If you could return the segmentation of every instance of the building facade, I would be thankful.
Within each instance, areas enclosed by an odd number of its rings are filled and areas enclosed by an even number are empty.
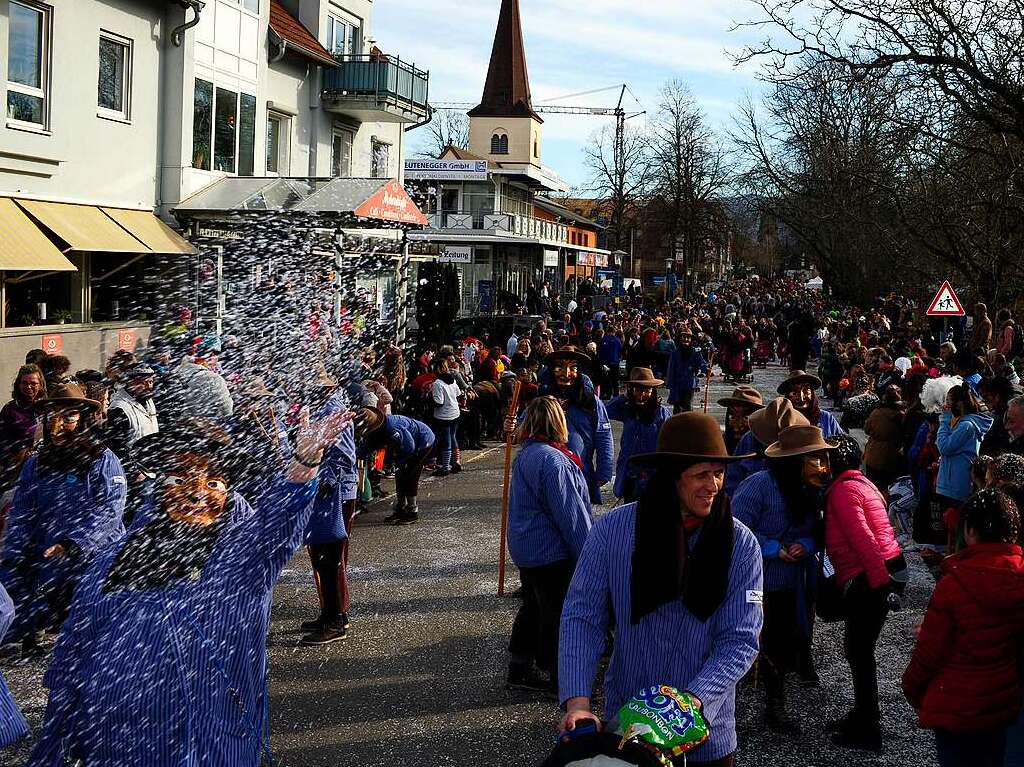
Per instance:
[[[27,349],[40,347],[72,354],[78,367],[98,367],[116,348],[129,348],[147,337],[151,320],[166,307],[168,273],[199,269],[199,256],[172,213],[182,201],[225,177],[402,178],[406,129],[428,119],[428,73],[383,50],[374,37],[370,0],[0,0],[0,84],[7,113],[0,134],[0,224],[18,237],[0,240],[0,291],[5,309],[0,315],[0,377],[10,376]]]
[[[518,301],[523,303],[530,290],[547,282],[549,291],[562,292],[566,276],[594,277],[599,264],[607,268],[610,253],[596,246],[599,226],[550,198],[550,194],[569,192],[569,186],[543,164],[543,122],[532,103],[518,0],[502,0],[488,71],[480,104],[469,112],[469,148],[449,147],[438,160],[407,162],[406,186],[422,200],[430,223],[424,231],[409,233],[414,249],[423,254],[437,254],[440,260],[457,266],[461,314],[507,310]]]

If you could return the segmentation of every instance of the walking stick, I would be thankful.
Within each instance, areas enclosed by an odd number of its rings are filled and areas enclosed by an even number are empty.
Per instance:
[[[514,435],[514,431],[510,431],[506,436],[501,525],[500,538],[500,552],[498,576],[498,595],[503,597],[504,593],[507,541],[510,483],[510,475]],[[521,382],[517,379],[514,384],[509,411],[510,417],[514,420],[518,413],[518,403],[520,392]]]
[[[704,394],[703,411],[705,414],[708,412],[709,404],[709,390],[710,384],[713,374],[709,366],[707,374]]]

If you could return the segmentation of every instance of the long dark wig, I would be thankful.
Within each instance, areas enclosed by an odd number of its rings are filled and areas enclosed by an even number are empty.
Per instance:
[[[726,595],[733,548],[734,528],[729,499],[724,490],[716,496],[710,515],[701,525],[700,537],[692,551],[688,553],[676,484],[678,477],[688,466],[684,463],[654,467],[648,475],[636,509],[635,542],[632,557],[631,594],[631,622],[636,625],[644,616],[681,597],[688,610],[703,622],[717,610]]]
[[[802,525],[808,518],[817,516],[821,502],[821,495],[818,489],[808,487],[803,481],[803,465],[805,454],[780,458],[768,458],[769,470],[776,482],[784,499],[786,514],[792,525]]]

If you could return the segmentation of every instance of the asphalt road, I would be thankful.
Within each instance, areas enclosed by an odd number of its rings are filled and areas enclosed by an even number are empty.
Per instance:
[[[270,639],[272,744],[276,762],[292,767],[347,765],[378,767],[465,765],[499,767],[540,764],[552,746],[559,713],[553,702],[503,689],[507,640],[518,601],[496,595],[503,447],[464,454],[465,472],[447,479],[426,481],[421,491],[421,523],[396,529],[379,524],[389,510],[385,502],[357,520],[352,538],[354,601],[349,639],[323,648],[298,647],[298,623],[314,614],[316,601],[308,559],[300,552],[285,571],[276,590]],[[843,715],[852,703],[849,672],[842,655],[841,625],[817,624],[814,652],[822,682],[820,688],[795,690],[790,705],[802,721],[802,736],[785,738],[768,734],[763,727],[762,690],[743,685],[738,702],[740,765],[922,765],[935,765],[931,733],[917,729],[914,713],[904,700],[898,682],[913,647],[911,627],[919,621],[932,585],[916,554],[909,555],[914,571],[906,606],[886,623],[878,653],[886,748],[882,756],[832,748],[824,729],[825,720]],[[45,662],[23,663],[10,655],[0,657],[0,667],[33,727],[38,727],[46,700],[40,684]],[[756,383],[768,395],[785,374],[774,366],[756,373]],[[0,756],[0,765],[21,765],[28,751],[24,747]],[[732,390],[718,379],[711,385],[711,402]],[[510,565],[507,591],[517,588],[515,569]],[[722,409],[712,404],[711,411],[721,419]]]

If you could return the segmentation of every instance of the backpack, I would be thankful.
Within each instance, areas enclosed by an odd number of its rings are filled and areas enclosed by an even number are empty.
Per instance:
[[[1012,323],[1011,327],[1013,334],[1013,338],[1010,353],[1006,362],[1012,362],[1013,358],[1024,357],[1024,336],[1022,336],[1020,324]]]

